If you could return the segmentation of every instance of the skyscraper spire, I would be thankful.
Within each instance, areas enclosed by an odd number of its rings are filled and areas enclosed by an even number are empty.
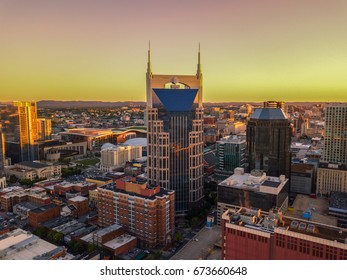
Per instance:
[[[201,68],[200,52],[200,42],[199,45],[198,57],[197,72],[197,77],[199,78],[202,73]]]
[[[150,39],[149,41],[148,56],[147,72],[149,75],[152,75],[152,71],[151,56],[151,52],[150,43]]]

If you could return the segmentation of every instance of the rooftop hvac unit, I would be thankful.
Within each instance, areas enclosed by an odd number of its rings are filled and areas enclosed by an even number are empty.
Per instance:
[[[299,230],[304,231],[306,228],[307,224],[302,222],[299,224]]]
[[[297,229],[299,224],[298,221],[292,221],[290,225],[290,228],[293,229]]]
[[[306,229],[307,233],[308,232],[314,233],[316,228],[315,225],[311,224],[309,224]]]

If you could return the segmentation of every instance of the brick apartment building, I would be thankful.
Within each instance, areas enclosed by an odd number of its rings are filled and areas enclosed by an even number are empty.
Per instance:
[[[136,248],[137,244],[137,238],[128,234],[124,232],[124,228],[119,225],[115,224],[108,227],[101,229],[95,231],[81,238],[82,241],[87,243],[96,245],[100,248],[104,248],[106,251],[110,252],[114,255],[118,255],[123,253],[127,253],[130,250]]]
[[[170,244],[172,240],[174,231],[175,203],[175,192],[163,189],[158,185],[149,185],[134,178],[125,177],[116,181],[115,183],[109,184],[98,188],[98,202],[99,224],[104,227],[114,224],[118,224],[123,226],[125,230],[129,232],[138,238],[141,245],[150,247],[161,246],[166,246]]]
[[[233,260],[330,260],[347,260],[347,230],[340,228],[314,223],[307,220],[303,220],[282,216],[281,212],[271,211],[268,213],[242,208],[237,211],[230,209],[223,214],[222,238],[222,259]]]
[[[0,204],[1,208],[7,211],[13,211],[13,206],[22,202],[26,202],[27,201],[32,202],[38,205],[46,205],[50,203],[51,203],[51,199],[47,195],[45,189],[38,187],[32,187],[34,188],[24,190],[23,188],[19,187],[11,187],[13,188],[8,188],[7,192],[4,192],[0,193]]]
[[[60,207],[52,203],[51,204],[45,205],[41,207],[33,209],[28,212],[29,225],[35,228],[40,226],[43,223],[59,216],[60,216]]]
[[[84,181],[73,183],[65,181],[64,181],[54,185],[54,194],[56,195],[63,196],[67,196],[67,194],[72,193],[79,193],[83,196],[87,196],[88,195],[90,190],[92,190],[96,189],[97,185],[96,183]]]
[[[72,205],[74,206],[76,210],[75,212],[75,216],[78,218],[88,213],[89,211],[89,203],[88,198],[80,196],[75,196],[77,197],[70,198],[68,201],[68,205]]]

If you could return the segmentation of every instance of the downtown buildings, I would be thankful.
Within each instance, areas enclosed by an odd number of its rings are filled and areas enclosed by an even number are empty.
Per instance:
[[[51,127],[51,121],[43,118],[38,118],[37,113],[37,107],[36,102],[14,101],[12,106],[8,106],[6,113],[3,113],[1,121],[7,124],[3,131],[5,134],[6,152],[6,156],[10,157],[12,163],[27,161],[31,161],[39,159],[38,150],[38,141],[50,139],[52,130]]]
[[[151,60],[151,53],[149,48],[148,53],[148,61],[146,77],[147,87],[147,107],[146,111],[147,135],[148,151],[147,174],[149,184],[157,184],[164,188],[175,191],[176,208],[175,208],[176,216],[185,216],[191,208],[201,207],[203,200],[203,121],[202,92],[202,74],[200,60],[200,50],[199,50],[197,70],[196,75],[158,75],[152,73]]]

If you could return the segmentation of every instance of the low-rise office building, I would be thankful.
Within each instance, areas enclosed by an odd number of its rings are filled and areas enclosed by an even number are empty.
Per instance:
[[[221,224],[221,216],[227,209],[244,207],[249,208],[263,209],[265,212],[275,207],[284,211],[287,209],[288,205],[289,179],[282,175],[280,177],[268,176],[263,172],[258,170],[254,170],[250,173],[245,173],[243,168],[236,168],[233,175],[220,183],[217,188],[217,210],[218,214],[216,223]]]
[[[290,191],[293,193],[307,194],[311,194],[313,191],[313,187],[315,172],[315,167],[313,164],[297,163],[292,163],[291,168],[291,182]]]
[[[6,210],[7,211],[12,211],[14,206],[19,203],[28,201],[39,205],[46,205],[50,203],[51,201],[50,197],[48,197],[45,190],[41,188],[37,187],[34,187],[30,189],[16,188],[11,188],[8,192],[1,194],[0,195],[0,202],[1,208]]]
[[[329,215],[335,216],[337,218],[337,222],[338,226],[342,227],[347,228],[347,193],[341,192],[331,192],[329,199]]]
[[[114,169],[124,166],[127,161],[131,161],[137,158],[143,157],[142,156],[142,146],[119,146],[109,145],[107,144],[102,147],[101,152],[101,156],[100,169],[105,172],[108,172],[113,170]]]
[[[75,216],[78,218],[88,213],[89,211],[89,207],[88,198],[80,196],[75,196],[77,197],[70,198],[68,201],[68,205],[72,205],[74,206],[76,210],[75,212]]]
[[[320,162],[319,165],[317,175],[317,188],[316,193],[319,195],[328,195],[332,192],[347,192],[347,164],[336,163]]]
[[[21,229],[16,229],[1,236],[0,241],[0,260],[50,260],[59,259],[63,258],[66,254],[66,249],[63,245],[58,247],[28,232]]]
[[[61,165],[59,164],[48,164],[39,162],[31,161],[33,162],[28,161],[26,162],[21,162],[9,167],[7,167],[5,171],[8,176],[14,175],[15,176],[19,179],[27,179],[32,180],[44,178],[48,178],[57,177],[61,176]]]
[[[45,205],[38,208],[33,209],[28,212],[29,224],[31,226],[35,228],[39,227],[42,224],[52,219],[60,216],[60,207],[52,203],[51,204]]]

